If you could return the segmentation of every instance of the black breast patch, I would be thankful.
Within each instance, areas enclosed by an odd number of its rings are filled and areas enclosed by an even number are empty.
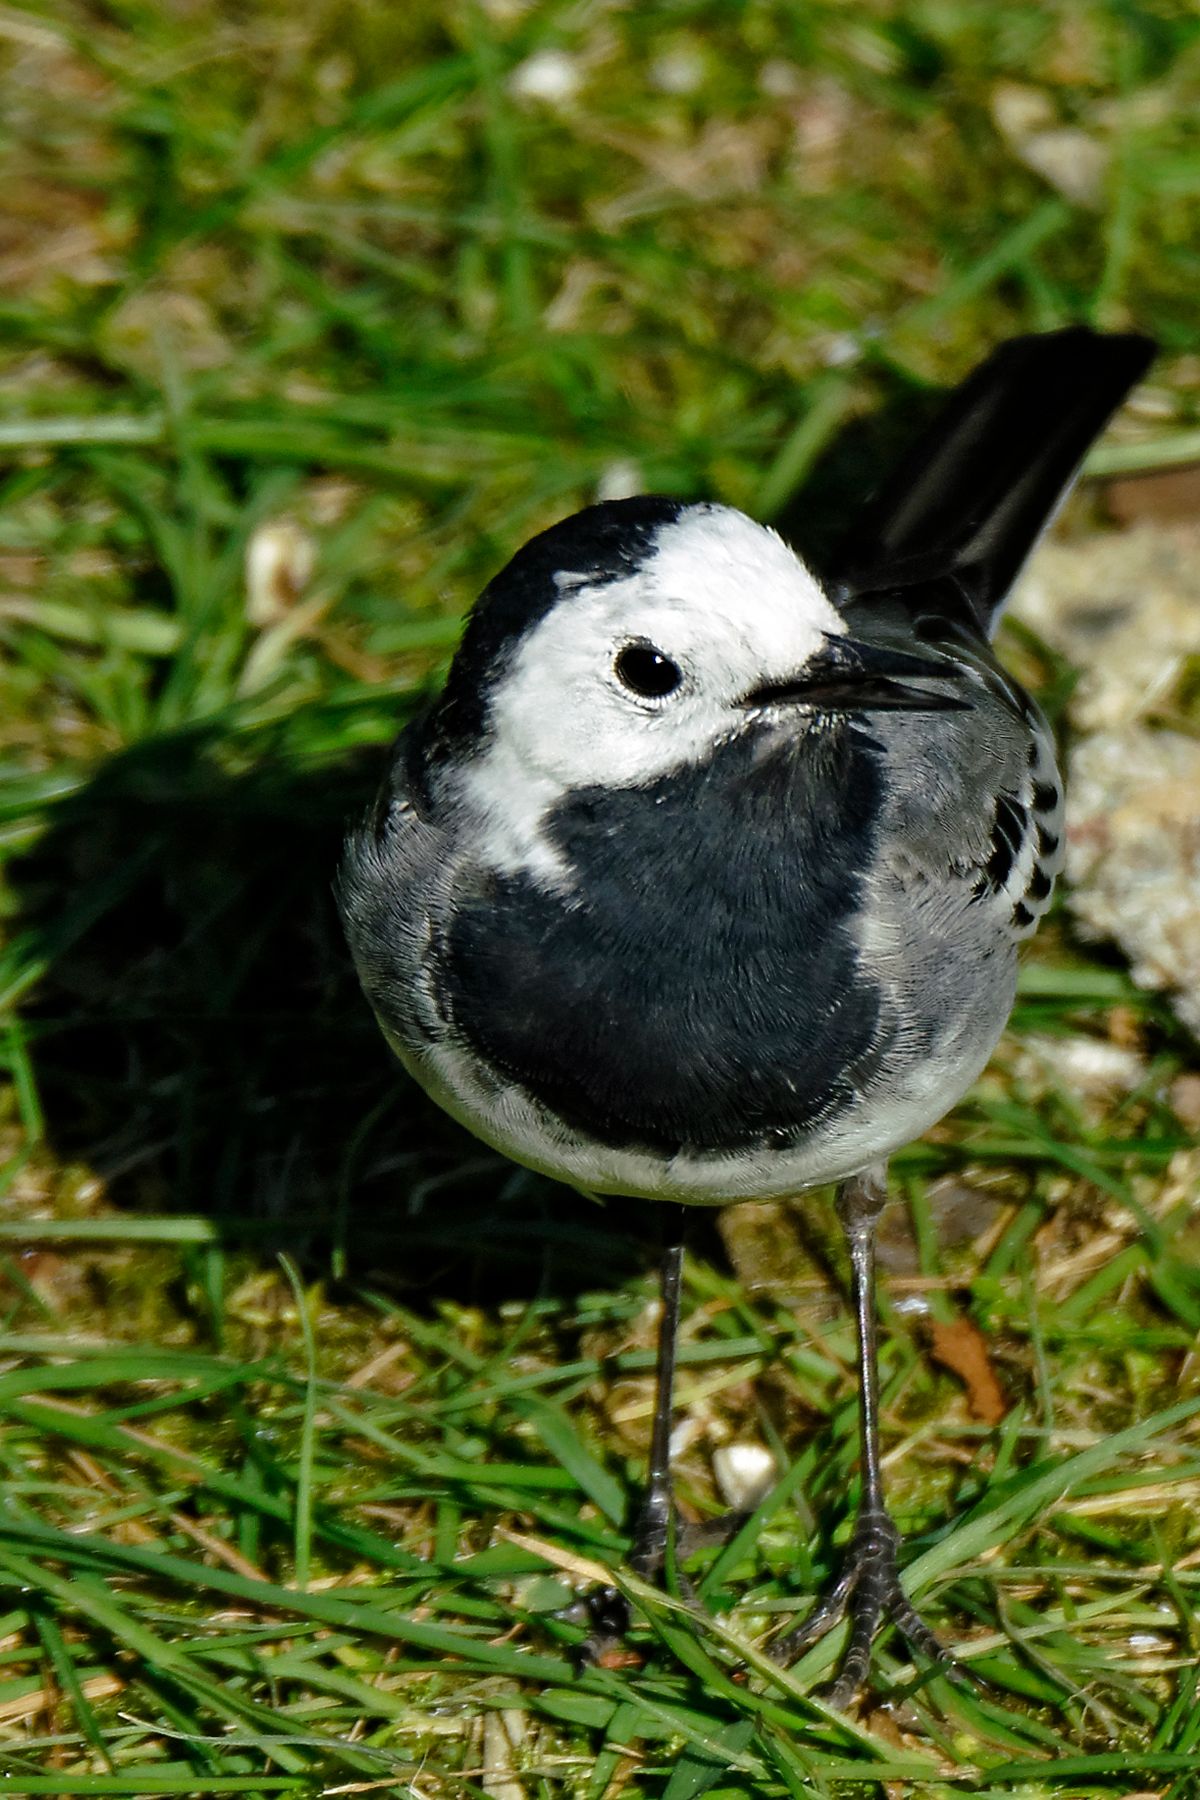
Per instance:
[[[547,827],[579,878],[571,895],[548,894],[523,877],[495,877],[489,893],[464,898],[448,929],[443,966],[445,997],[456,1027],[478,1051],[576,1128],[611,1146],[720,1151],[766,1142],[781,1147],[851,1103],[879,1036],[879,993],[859,965],[849,927],[877,800],[878,771],[872,754],[849,727],[820,727],[777,750],[750,736],[721,747],[711,762],[642,788],[582,790],[563,803]]]

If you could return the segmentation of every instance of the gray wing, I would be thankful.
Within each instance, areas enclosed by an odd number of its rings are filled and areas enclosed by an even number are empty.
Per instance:
[[[369,816],[349,835],[335,888],[347,939],[364,990],[391,1045],[407,1059],[441,1036],[445,1023],[434,978],[437,936],[452,889],[461,885],[461,862],[449,832],[434,820],[408,765],[409,733],[399,739],[389,773]]]
[[[1037,706],[974,633],[942,624],[931,643],[964,671],[972,704],[962,712],[883,715],[870,721],[870,730],[886,743],[889,780],[880,840],[882,866],[912,890],[929,891],[925,903],[946,915],[939,924],[953,936],[995,933],[1014,942],[1030,933],[1048,905],[1063,849],[1062,789],[1051,730]],[[900,606],[879,601],[846,608],[852,631],[873,641],[911,647],[911,627]]]
[[[1048,904],[1061,852],[1061,792],[1050,731],[1033,703],[996,663],[987,646],[972,633],[973,643],[939,646],[960,664],[962,690],[971,702],[962,711],[878,714],[861,725],[882,744],[885,785],[875,850],[855,925],[861,958],[882,995],[880,1038],[872,1066],[863,1070],[863,1090],[872,1104],[910,1117],[941,1117],[980,1074],[1004,1028],[1015,996],[1018,946]],[[890,623],[881,604],[870,621],[855,607],[852,630],[886,642]]]

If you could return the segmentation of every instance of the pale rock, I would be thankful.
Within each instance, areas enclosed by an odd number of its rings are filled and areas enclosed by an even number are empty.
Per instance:
[[[1200,525],[1143,523],[1126,531],[1042,546],[1014,598],[1013,611],[1082,672],[1068,709],[1075,736],[1067,757],[1067,902],[1084,932],[1119,944],[1139,985],[1166,992],[1181,1020],[1200,1033],[1200,738],[1167,725],[1176,685],[1200,645]]]

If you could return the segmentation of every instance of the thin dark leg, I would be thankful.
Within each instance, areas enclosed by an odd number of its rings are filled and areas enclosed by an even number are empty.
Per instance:
[[[851,1633],[839,1675],[829,1698],[839,1708],[848,1705],[867,1679],[872,1643],[885,1617],[890,1617],[912,1650],[940,1663],[950,1661],[947,1653],[910,1604],[899,1581],[897,1558],[899,1538],[884,1501],[879,1433],[879,1391],[875,1289],[875,1230],[886,1195],[885,1169],[875,1167],[840,1187],[836,1204],[849,1247],[858,1350],[862,1497],[849,1556],[841,1577],[802,1626],[783,1639],[773,1651],[779,1661],[790,1662],[849,1612]]]
[[[629,1557],[630,1566],[645,1578],[658,1573],[664,1562],[674,1509],[670,1462],[670,1445],[673,1410],[673,1394],[677,1352],[683,1252],[683,1242],[674,1242],[665,1248],[660,1267],[661,1312],[658,1336],[654,1411],[646,1492],[635,1525],[634,1538]]]
[[[670,1464],[670,1449],[683,1259],[683,1216],[680,1208],[679,1222],[662,1254],[660,1266],[660,1291],[661,1307],[657,1349],[654,1411],[646,1492],[636,1518],[628,1561],[631,1568],[644,1579],[652,1579],[663,1570],[674,1519],[674,1503]],[[592,1631],[582,1650],[585,1660],[595,1660],[607,1646],[625,1637],[630,1621],[628,1602],[616,1587],[603,1587],[590,1596],[587,1609]]]

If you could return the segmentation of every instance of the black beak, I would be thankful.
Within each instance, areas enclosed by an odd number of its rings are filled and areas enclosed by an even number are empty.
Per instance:
[[[944,658],[921,657],[898,649],[868,645],[852,639],[830,636],[822,653],[811,662],[802,677],[764,685],[742,698],[740,705],[749,708],[794,703],[822,711],[850,713],[895,710],[925,712],[968,709],[970,702],[964,695],[946,691],[944,685],[935,690],[908,686],[912,678],[943,683],[961,674],[959,666]]]

